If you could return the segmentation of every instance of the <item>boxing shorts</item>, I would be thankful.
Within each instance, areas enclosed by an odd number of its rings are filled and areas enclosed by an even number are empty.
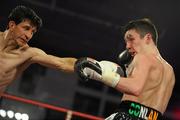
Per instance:
[[[141,104],[136,102],[130,101],[122,101],[120,105],[120,110],[119,108],[118,112],[114,113],[104,120],[162,120],[163,118],[162,114],[158,111],[154,109]]]

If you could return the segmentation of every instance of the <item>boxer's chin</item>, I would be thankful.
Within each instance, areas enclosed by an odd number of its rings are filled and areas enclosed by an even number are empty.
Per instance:
[[[16,42],[19,47],[23,47],[27,45],[27,44],[24,40],[20,39],[19,39],[17,40],[16,41]]]
[[[131,56],[134,57],[137,53],[138,52],[130,52]]]

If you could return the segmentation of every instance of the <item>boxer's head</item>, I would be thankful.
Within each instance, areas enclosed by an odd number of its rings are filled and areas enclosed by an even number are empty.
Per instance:
[[[126,25],[124,26],[123,33],[126,44],[126,47],[132,55],[135,55],[138,50],[142,48],[139,47],[142,47],[143,44],[150,43],[150,42],[156,45],[157,45],[158,34],[155,26],[150,20],[145,18],[146,19],[140,19],[131,21]]]
[[[37,30],[42,26],[42,21],[40,17],[31,9],[27,7],[23,6],[18,6],[14,8],[11,12],[8,17],[8,22],[13,21],[17,24],[16,25],[26,20],[29,20],[33,26],[35,26]],[[10,26],[7,26],[7,30],[9,27]]]
[[[28,42],[33,36],[35,32],[41,27],[42,23],[42,22],[41,18],[37,16],[35,12],[31,9],[24,6],[17,6],[17,7],[13,9],[8,18],[8,24],[7,28],[9,31],[9,39],[10,39],[14,40],[19,47],[25,46],[26,44],[26,47]]]

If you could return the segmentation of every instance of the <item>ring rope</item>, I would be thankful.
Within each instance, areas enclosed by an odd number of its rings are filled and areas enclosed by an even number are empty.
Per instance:
[[[71,111],[73,116],[74,115],[81,117],[87,118],[93,120],[103,120],[103,118],[98,117],[91,115],[85,114],[80,112],[74,111],[67,109],[59,107],[44,103],[28,99],[27,99],[20,97],[19,97],[5,93],[1,96],[8,99],[11,99],[17,101],[23,102],[29,104],[30,104],[42,107],[54,110],[61,112],[65,112],[69,113],[67,112]]]

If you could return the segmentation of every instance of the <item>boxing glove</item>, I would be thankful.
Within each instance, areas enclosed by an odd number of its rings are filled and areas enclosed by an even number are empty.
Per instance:
[[[127,49],[123,51],[118,55],[118,59],[117,60],[119,65],[129,65],[133,59],[133,58],[130,53],[129,53]]]
[[[86,81],[88,81],[90,79],[86,73],[84,72],[84,68],[87,67],[93,68],[97,73],[101,74],[101,69],[98,63],[99,62],[95,60],[87,57],[84,57],[79,59],[75,62],[74,69],[77,74],[81,79],[81,80]]]
[[[79,61],[79,59],[75,65],[76,66],[75,69],[78,74],[79,75],[81,79],[87,79],[85,80],[92,79],[97,80],[102,82],[107,85],[111,87],[115,87],[118,83],[120,79],[120,76],[124,76],[124,72],[120,66],[119,66],[115,63],[108,61],[103,61],[99,62],[95,60],[86,58],[84,58]]]

